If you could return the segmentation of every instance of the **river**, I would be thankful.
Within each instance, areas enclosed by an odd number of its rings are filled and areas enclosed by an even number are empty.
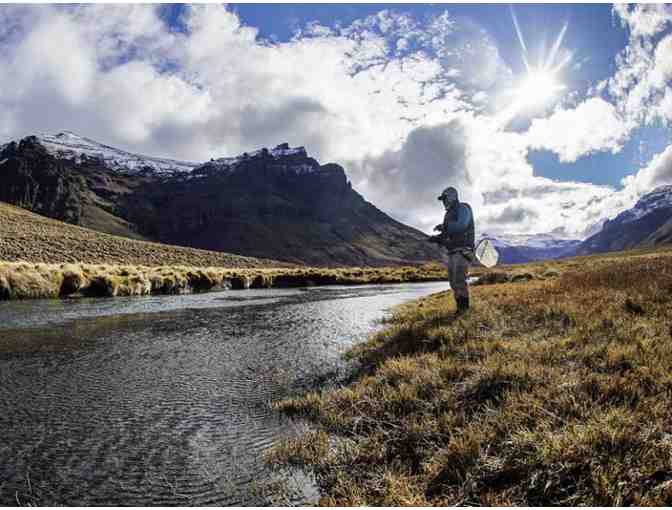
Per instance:
[[[315,486],[303,473],[271,473],[265,465],[262,454],[278,440],[296,434],[303,426],[273,411],[269,402],[341,376],[347,368],[340,355],[351,346],[367,338],[391,307],[408,300],[449,288],[448,283],[437,283],[233,291],[177,296],[0,302],[0,505],[211,505],[302,504],[316,500]]]

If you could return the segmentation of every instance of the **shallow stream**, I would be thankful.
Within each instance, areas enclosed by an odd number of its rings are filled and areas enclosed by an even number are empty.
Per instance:
[[[299,504],[314,501],[315,487],[302,473],[270,474],[263,461],[263,453],[279,439],[295,433],[300,426],[271,410],[270,402],[337,376],[347,368],[340,355],[350,346],[367,338],[390,308],[408,300],[449,288],[447,283],[435,283],[231,291],[181,296],[0,302],[0,506],[22,504],[59,505],[245,505],[289,502]]]

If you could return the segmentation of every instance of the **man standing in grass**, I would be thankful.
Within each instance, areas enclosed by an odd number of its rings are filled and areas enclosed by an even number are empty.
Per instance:
[[[475,240],[475,229],[472,211],[469,204],[459,202],[457,189],[448,186],[437,199],[443,202],[446,211],[442,224],[436,226],[434,230],[440,233],[435,236],[431,236],[431,240],[440,244],[448,249],[448,259],[449,281],[454,294],[457,305],[457,313],[461,314],[469,310],[469,294],[467,282],[467,272],[470,261],[473,260],[473,255]]]

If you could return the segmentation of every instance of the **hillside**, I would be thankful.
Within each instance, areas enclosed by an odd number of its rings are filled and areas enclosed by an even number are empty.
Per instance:
[[[379,334],[350,353],[362,366],[349,385],[319,391],[278,403],[279,410],[313,421],[310,431],[275,448],[268,459],[273,463],[298,465],[314,473],[323,492],[323,506],[668,506],[672,504],[671,374],[672,250],[610,254],[519,266],[515,270],[528,269],[528,277],[472,288],[473,309],[464,317],[454,318],[455,304],[449,291],[400,307]]]
[[[168,265],[217,266],[234,268],[259,267],[277,267],[283,265],[276,262],[216,252],[138,241],[98,232],[68,224],[32,213],[24,209],[0,202],[0,261],[24,261],[50,263],[78,262],[98,264],[126,264],[151,266]]]
[[[662,226],[659,227],[642,242],[640,244],[641,247],[652,247],[661,245],[666,244],[672,244],[672,213],[670,217]]]
[[[661,186],[642,196],[633,207],[622,212],[611,220],[606,222],[599,232],[582,242],[576,250],[577,255],[624,250],[639,247],[653,247],[672,242],[672,227],[672,186]]]
[[[0,147],[0,200],[73,224],[104,232],[136,239],[319,266],[358,266],[419,265],[428,261],[442,260],[443,251],[427,241],[426,235],[389,217],[353,190],[343,168],[336,164],[320,164],[301,147],[291,149],[286,143],[270,150],[264,149],[234,157],[216,159],[200,164],[143,156],[110,147],[73,133],[65,132],[54,135],[32,136]]]

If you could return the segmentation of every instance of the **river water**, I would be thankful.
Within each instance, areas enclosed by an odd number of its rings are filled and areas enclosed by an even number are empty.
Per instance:
[[[180,296],[0,302],[0,506],[22,504],[59,505],[244,505],[276,503],[310,503],[316,496],[314,485],[303,473],[270,473],[263,460],[263,453],[280,439],[297,433],[301,426],[271,409],[269,402],[336,378],[348,368],[340,357],[347,348],[366,339],[391,307],[411,299],[449,288],[447,283],[397,285],[232,291]]]

